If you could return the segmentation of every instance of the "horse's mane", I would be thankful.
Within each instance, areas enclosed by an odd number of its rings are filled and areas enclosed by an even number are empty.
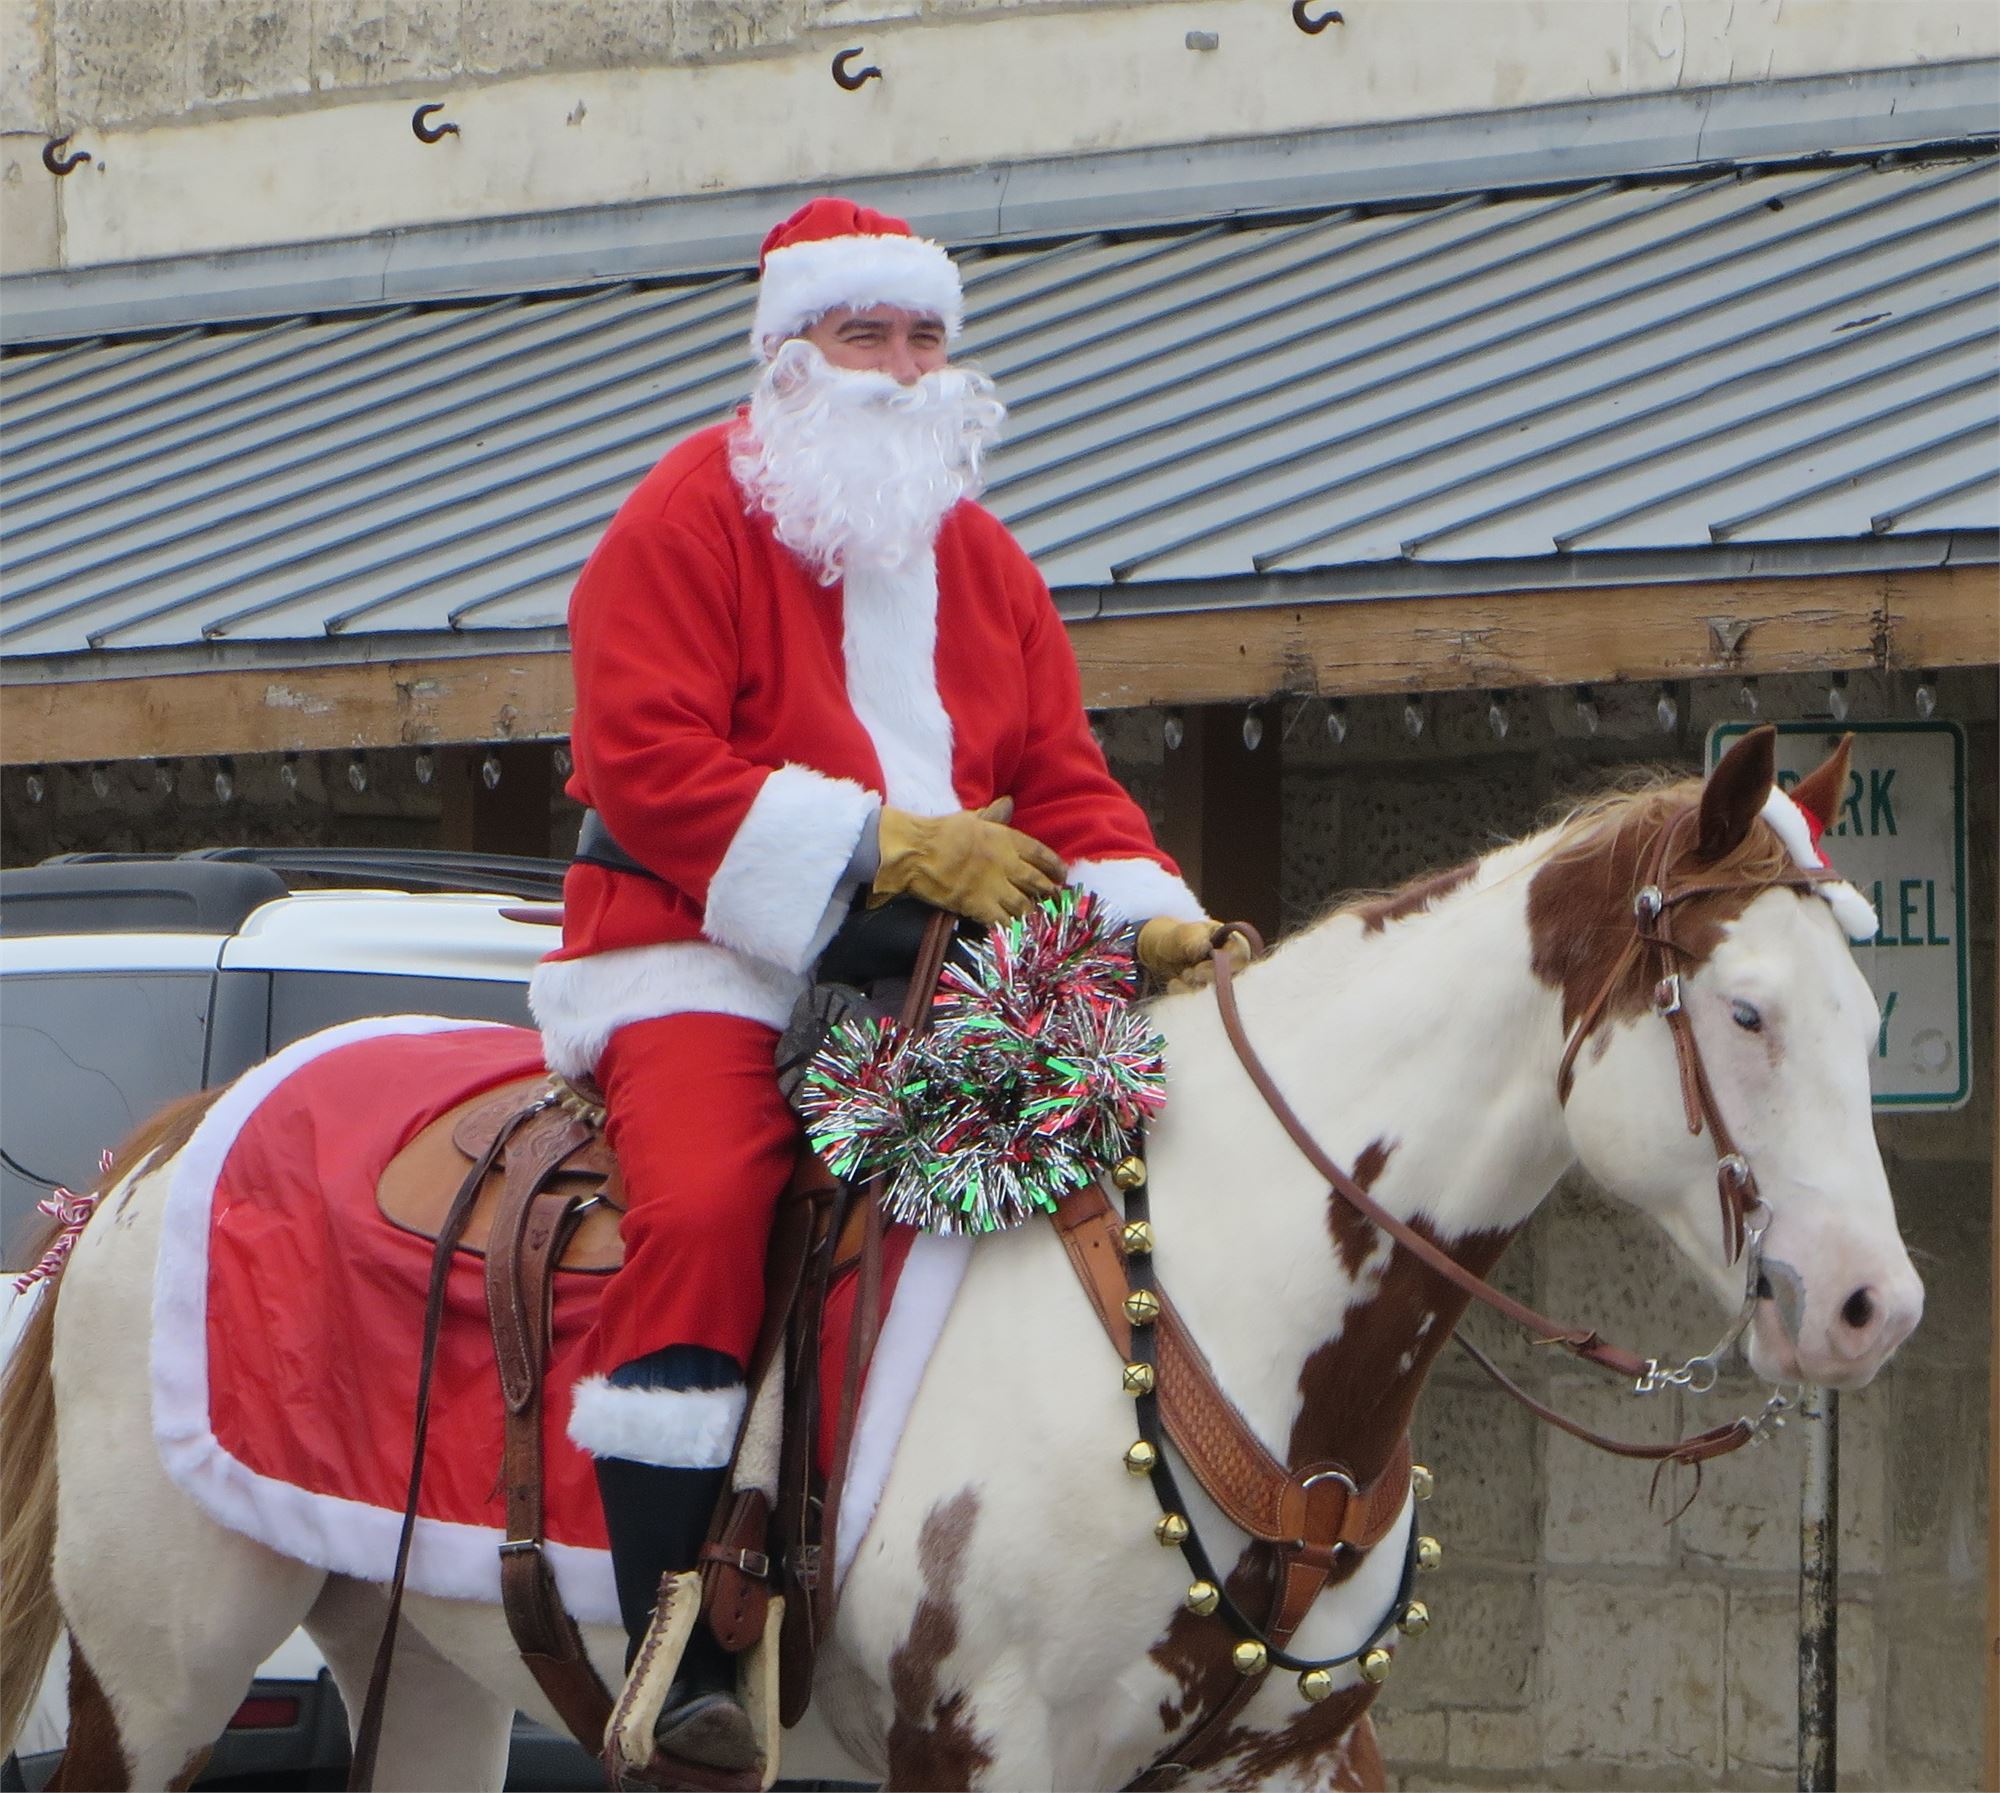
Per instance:
[[[1520,848],[1533,849],[1506,874],[1530,879],[1530,920],[1537,972],[1567,989],[1596,988],[1613,970],[1633,937],[1631,906],[1646,846],[1698,805],[1704,784],[1682,772],[1649,766],[1626,773],[1608,788],[1560,805],[1539,828],[1444,870],[1424,873],[1390,889],[1346,893],[1299,931],[1308,932],[1345,917],[1360,920],[1365,935],[1424,912],[1462,888],[1476,887],[1491,860]],[[1703,872],[1735,887],[1726,892],[1691,899],[1678,910],[1677,933],[1696,963],[1714,947],[1724,924],[1741,912],[1763,884],[1794,870],[1789,851],[1773,829],[1759,823],[1733,850]],[[1651,984],[1634,954],[1606,1008],[1611,1016],[1641,1011],[1651,998]],[[1683,850],[1668,871],[1686,868],[1688,853]]]

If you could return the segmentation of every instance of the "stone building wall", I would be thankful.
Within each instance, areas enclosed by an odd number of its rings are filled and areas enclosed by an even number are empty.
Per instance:
[[[1675,1517],[1684,1486],[1648,1510],[1649,1469],[1602,1456],[1541,1427],[1448,1354],[1421,1403],[1416,1440],[1441,1484],[1429,1516],[1446,1549],[1446,1568],[1425,1587],[1437,1622],[1405,1649],[1377,1710],[1395,1784],[1408,1788],[1774,1788],[1794,1785],[1799,1433],[1709,1467],[1700,1497]],[[1879,1130],[1904,1231],[1928,1290],[1925,1323],[1875,1384],[1842,1400],[1840,1762],[1846,1788],[1970,1788],[1978,1785],[1986,1538],[1995,963],[1996,693],[1990,671],[1941,677],[1937,713],[1968,725],[1976,1093],[1956,1114],[1883,1118]],[[1734,685],[1675,686],[1677,716],[1662,730],[1655,687],[1600,691],[1598,731],[1587,732],[1570,693],[1512,693],[1505,739],[1495,739],[1483,694],[1427,700],[1421,737],[1409,736],[1399,699],[1356,701],[1336,747],[1320,700],[1268,704],[1266,740],[1284,756],[1284,915],[1294,927],[1346,892],[1383,887],[1489,847],[1638,764],[1698,769],[1705,728],[1735,711]],[[0,857],[16,865],[54,851],[250,842],[420,846],[436,839],[439,783],[419,784],[412,753],[369,753],[366,790],[353,789],[345,756],[305,757],[289,790],[274,758],[234,762],[230,801],[217,802],[212,760],[182,765],[168,794],[148,767],[105,767],[99,796],[88,767],[52,769],[33,803],[20,768],[0,774]],[[1560,1189],[1503,1260],[1502,1286],[1547,1311],[1598,1324],[1619,1341],[1693,1353],[1712,1339],[1719,1317],[1661,1236],[1580,1186]],[[1553,1367],[1507,1328],[1476,1314],[1470,1330],[1514,1374],[1592,1427],[1643,1437],[1701,1428],[1759,1403],[1760,1393],[1736,1377],[1708,1397],[1648,1406],[1594,1375]],[[1114,767],[1157,816],[1165,785],[1159,716],[1132,711],[1100,719]],[[1912,715],[1908,681],[1857,673],[1848,684],[1857,719]],[[1821,682],[1767,678],[1760,693],[1765,716],[1808,715],[1824,700]],[[559,799],[550,818],[555,851],[573,841],[577,812]]]
[[[1282,0],[0,0],[0,271],[68,267],[353,236],[386,229],[1103,151],[1288,133],[1769,78],[1899,67],[2000,51],[2000,14],[1981,0],[1793,0],[1349,0],[1340,27],[1303,36]],[[857,44],[884,78],[850,94],[831,81],[832,53]],[[417,100],[442,102],[461,132],[429,147],[414,140],[409,117]],[[66,131],[94,160],[60,180],[41,167],[42,144]]]

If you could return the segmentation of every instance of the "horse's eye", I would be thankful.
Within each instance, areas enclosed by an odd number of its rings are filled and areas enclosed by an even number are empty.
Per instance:
[[[1737,1025],[1748,1031],[1757,1032],[1762,1029],[1763,1019],[1758,1009],[1748,1002],[1737,1000],[1732,1002],[1732,1015]]]

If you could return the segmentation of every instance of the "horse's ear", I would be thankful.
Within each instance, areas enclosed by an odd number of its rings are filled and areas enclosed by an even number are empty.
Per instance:
[[[1775,729],[1767,723],[1751,730],[1733,744],[1707,778],[1701,797],[1697,857],[1708,863],[1718,862],[1740,845],[1760,815],[1772,787],[1775,774]]]
[[[1832,752],[1822,764],[1803,778],[1790,794],[1797,805],[1811,815],[1821,829],[1830,827],[1837,818],[1840,806],[1847,794],[1850,756],[1854,741],[1853,733],[1843,736]]]

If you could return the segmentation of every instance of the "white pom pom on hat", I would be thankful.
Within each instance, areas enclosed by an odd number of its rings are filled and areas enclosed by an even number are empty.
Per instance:
[[[1774,784],[1763,806],[1762,818],[1773,828],[1797,865],[1809,870],[1830,866],[1818,843],[1828,821],[1803,808],[1786,792]],[[1879,931],[1879,920],[1872,906],[1852,884],[1843,880],[1817,885],[1818,892],[1827,900],[1844,932],[1855,942],[1873,941]]]
[[[837,306],[859,309],[885,305],[936,316],[943,322],[948,341],[956,341],[963,327],[963,297],[958,271],[941,244],[915,235],[904,220],[828,195],[808,202],[768,233],[760,253],[758,299],[751,337],[753,352],[768,361],[782,343]]]

